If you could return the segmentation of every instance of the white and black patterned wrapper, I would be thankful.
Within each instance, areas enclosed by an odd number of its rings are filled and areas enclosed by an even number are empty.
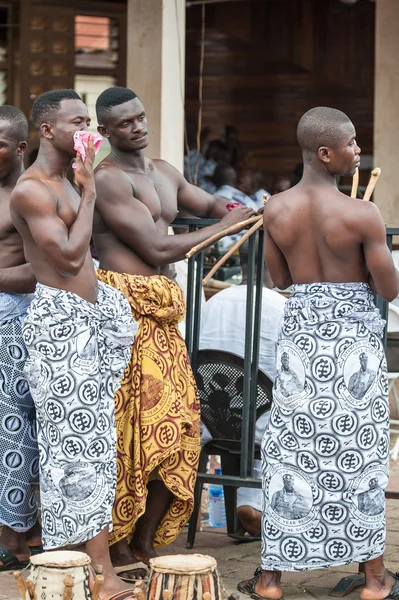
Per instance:
[[[0,422],[1,426],[0,447],[0,522],[19,532],[28,531],[37,521],[37,503],[35,494],[38,484],[39,460],[36,431],[35,409],[23,371],[27,357],[27,353],[22,334],[22,324],[30,299],[27,295],[16,295],[0,293]]]
[[[92,304],[72,293],[38,284],[22,330],[29,355],[25,370],[36,409],[40,463],[40,486],[42,513],[43,545],[47,549],[82,543],[94,537],[108,526],[112,527],[112,511],[116,481],[116,442],[114,408],[114,393],[118,387],[130,355],[130,349],[138,325],[133,321],[129,304],[121,293],[106,284],[99,283],[97,302]]]
[[[269,570],[298,571],[364,562],[383,555],[385,543],[385,503],[384,490],[388,481],[389,453],[389,415],[387,369],[382,340],[384,322],[374,304],[371,288],[365,283],[315,283],[294,286],[286,307],[277,349],[277,375],[273,391],[273,404],[269,426],[262,440],[263,513],[262,522],[262,568]]]

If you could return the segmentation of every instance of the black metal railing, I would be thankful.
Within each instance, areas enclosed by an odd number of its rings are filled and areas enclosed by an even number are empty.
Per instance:
[[[225,485],[260,488],[261,480],[252,477],[255,446],[256,400],[261,316],[261,310],[255,309],[262,306],[263,274],[264,267],[263,254],[263,231],[259,229],[259,237],[253,236],[249,238],[245,342],[243,397],[249,400],[243,405],[240,476],[205,474],[198,475],[202,482],[210,482]],[[197,369],[197,356],[199,348],[201,313],[202,282],[204,271],[204,251],[188,259],[187,301],[186,324],[186,342],[193,371],[195,376]],[[173,222],[173,227],[181,227],[188,228],[191,232],[218,222],[214,219],[178,219]],[[387,321],[388,317],[388,303],[380,297],[376,296],[376,304],[380,311],[383,318]],[[399,236],[399,228],[387,228],[387,244],[392,252],[393,236]],[[399,498],[399,492],[386,492],[387,497]],[[258,261],[255,260],[256,252],[255,243],[258,243]],[[384,343],[386,347],[387,335],[387,327],[385,327]]]

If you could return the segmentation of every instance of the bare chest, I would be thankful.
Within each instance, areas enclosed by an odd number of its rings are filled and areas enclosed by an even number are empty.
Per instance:
[[[57,196],[57,214],[64,222],[67,227],[70,227],[74,223],[76,215],[78,211],[80,202],[80,198],[71,185],[64,185],[56,186],[54,190]]]
[[[165,175],[154,170],[148,174],[128,173],[133,189],[134,196],[147,207],[156,223],[159,222],[168,225],[174,220],[178,212],[177,199],[177,190],[176,183]]]
[[[10,212],[9,201],[10,193],[0,192],[0,241],[8,240],[9,238],[18,237],[18,234],[13,224]]]

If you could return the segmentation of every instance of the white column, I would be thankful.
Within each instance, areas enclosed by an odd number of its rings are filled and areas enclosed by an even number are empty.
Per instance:
[[[184,107],[185,43],[185,0],[128,0],[127,65],[127,85],[140,97],[146,109],[149,126],[149,146],[147,151],[148,157],[165,159],[182,172],[183,167]]]
[[[397,227],[399,226],[399,181],[398,148],[399,72],[399,37],[398,33],[399,23],[399,0],[378,0],[375,4],[376,9],[375,62],[375,103],[374,126],[374,166],[381,168],[382,173],[376,188],[374,198],[376,203],[380,209],[387,225]]]

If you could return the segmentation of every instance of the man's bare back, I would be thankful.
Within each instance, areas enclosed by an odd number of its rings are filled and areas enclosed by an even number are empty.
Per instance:
[[[341,125],[336,148],[321,147],[305,165],[303,178],[296,186],[271,198],[264,211],[265,247],[265,258],[275,284],[282,289],[294,284],[317,282],[367,282],[382,296],[392,300],[397,294],[398,276],[386,243],[385,226],[378,208],[372,203],[350,198],[337,190],[335,177],[339,174],[352,175],[359,163],[360,148],[356,144],[354,126],[349,122],[345,125]]]
[[[119,95],[118,88],[110,88],[99,97],[96,107],[100,133],[110,141],[111,152],[96,169],[95,176],[97,195],[94,223],[94,241],[100,261],[100,267],[105,270],[146,276],[159,274],[162,267],[178,260],[182,260],[189,249],[224,228],[250,217],[254,212],[246,207],[239,207],[228,213],[225,200],[213,196],[187,182],[178,170],[165,161],[146,157],[143,152],[147,145],[147,123],[144,108],[140,100],[127,89],[124,97],[132,99],[118,103],[118,97],[105,108],[100,107],[105,96]],[[208,217],[222,219],[219,223],[195,232],[173,236],[168,236],[168,227],[180,211],[200,217]]]

